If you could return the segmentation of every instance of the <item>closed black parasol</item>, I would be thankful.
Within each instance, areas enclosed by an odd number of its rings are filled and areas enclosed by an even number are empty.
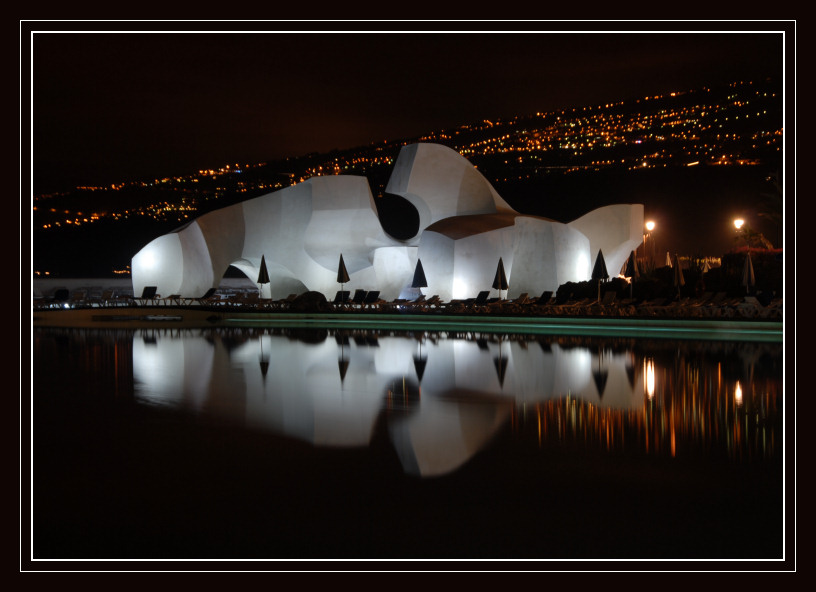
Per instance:
[[[349,282],[349,275],[345,266],[342,254],[340,256],[338,267],[337,278],[336,282],[341,283],[341,290],[343,290],[343,284]]]
[[[508,290],[508,284],[503,264],[502,258],[500,257],[495,277],[492,286],[495,289],[499,290],[499,297],[501,300],[501,290]]]
[[[425,274],[420,260],[418,259],[413,278],[411,286],[413,288],[422,288],[428,286]]]
[[[598,303],[601,299],[600,294],[600,285],[601,281],[606,281],[609,277],[604,257],[601,249],[600,248],[596,258],[591,277],[593,280],[597,280],[598,284]]]
[[[265,257],[266,256],[262,255],[257,283],[259,284],[259,294],[260,296],[263,284],[270,283],[270,279],[268,274],[268,270],[265,261]]]

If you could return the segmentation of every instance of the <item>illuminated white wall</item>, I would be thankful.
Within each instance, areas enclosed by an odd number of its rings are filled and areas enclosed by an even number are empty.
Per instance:
[[[616,277],[623,267],[631,252],[641,244],[643,239],[644,217],[644,208],[642,204],[616,204],[595,209],[567,225],[580,232],[589,239],[592,267],[599,251],[602,251],[610,278]]]
[[[417,246],[394,246],[392,247],[381,247],[373,250],[373,269],[376,280],[371,289],[381,290],[380,298],[390,300],[399,297],[403,297],[403,291],[411,284],[417,261]]]
[[[466,234],[461,228],[446,224],[434,224],[423,233],[420,243],[418,256],[423,262],[429,293],[437,294],[444,300],[472,298],[487,289],[492,297],[500,295],[492,286],[501,257],[510,289],[501,293],[504,298],[514,298],[525,292],[530,296],[539,296],[545,289],[555,292],[562,283],[585,281],[591,274],[590,243],[586,236],[567,225],[536,217],[514,215],[510,225],[493,228],[474,225],[473,234]],[[492,216],[479,216],[486,220]]]
[[[409,288],[418,256],[422,261],[429,284],[426,293],[439,295],[443,300],[473,298],[481,291],[490,289],[500,256],[511,287],[506,296],[512,298],[523,292],[536,296],[569,281],[577,282],[589,279],[597,250],[602,247],[611,277],[616,275],[629,254],[642,241],[643,205],[624,204],[600,208],[568,224],[516,213],[467,159],[447,147],[431,144],[403,146],[385,192],[404,198],[416,208],[421,222],[417,236],[404,241],[391,238],[382,228],[367,180],[356,176],[317,176],[297,185],[200,216],[182,228],[151,241],[133,257],[131,264],[134,294],[138,296],[146,286],[156,286],[161,297],[176,294],[195,298],[216,287],[231,264],[255,282],[264,257],[271,282],[259,287],[262,297],[278,299],[312,290],[332,298],[341,287],[335,280],[341,253],[351,279],[343,289],[379,290],[381,299],[394,300]]]

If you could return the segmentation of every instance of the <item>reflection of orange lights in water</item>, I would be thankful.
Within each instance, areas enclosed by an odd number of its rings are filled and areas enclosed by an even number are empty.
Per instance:
[[[751,383],[751,397],[745,399],[741,383],[735,384],[721,375],[719,365],[707,374],[694,368],[673,375],[652,358],[641,361],[644,369],[643,387],[648,397],[638,410],[606,408],[582,401],[580,397],[569,396],[537,403],[532,421],[528,423],[523,416],[516,415],[515,429],[525,430],[525,422],[539,448],[555,442],[593,447],[608,451],[638,448],[650,454],[681,457],[707,450],[724,450],[732,457],[771,457],[778,452],[777,435],[774,425],[779,412],[778,405],[781,400],[781,384],[773,379]],[[661,397],[655,397],[657,372],[661,373]],[[756,396],[757,389],[764,393],[760,398]],[[750,407],[751,413],[743,413],[746,407]]]
[[[672,423],[671,430],[670,444],[671,448],[671,456],[674,457],[676,456],[676,435],[674,427],[674,423]]]
[[[655,387],[655,373],[654,360],[648,358],[645,362],[645,371],[644,373],[646,385],[646,391],[647,395],[650,399],[654,397]]]

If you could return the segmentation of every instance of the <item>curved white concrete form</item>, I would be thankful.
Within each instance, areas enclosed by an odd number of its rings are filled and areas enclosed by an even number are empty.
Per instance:
[[[258,286],[262,297],[276,299],[315,290],[331,298],[340,287],[337,282],[337,263],[341,254],[350,276],[343,289],[379,290],[382,299],[392,300],[409,290],[418,256],[423,262],[428,283],[427,291],[445,300],[470,298],[491,287],[498,260],[502,257],[509,282],[508,297],[557,289],[562,283],[589,280],[594,254],[601,248],[612,276],[621,268],[629,254],[642,241],[643,205],[621,204],[597,209],[568,224],[518,213],[511,208],[469,161],[450,148],[430,143],[403,146],[385,192],[404,198],[416,208],[420,222],[418,235],[402,242],[384,232],[367,179],[355,176],[318,176],[291,187],[205,214],[175,231],[151,241],[134,256],[131,264],[134,295],[142,294],[143,288],[154,285],[161,296],[176,295],[197,298],[218,285],[231,264],[253,280],[258,277],[261,259],[265,257],[270,282]]]
[[[509,286],[506,296],[512,299],[524,292],[536,296],[547,290],[555,291],[562,283],[583,281],[589,278],[591,270],[590,243],[586,236],[569,226],[542,218],[512,214],[492,214],[442,220],[426,229],[420,242],[419,256],[425,266],[429,292],[437,294],[444,300],[469,298],[485,290],[499,293],[491,288],[499,259],[503,261]]]
[[[611,277],[615,277],[622,268],[630,254],[643,241],[644,213],[643,204],[616,204],[596,209],[568,224],[568,226],[580,232],[589,239],[593,264],[599,250],[603,252],[605,262]]]
[[[402,148],[385,191],[406,199],[417,209],[420,221],[419,228],[423,229],[440,220],[453,217],[501,212],[514,213],[512,209],[470,162],[451,149],[437,144],[413,144]]]

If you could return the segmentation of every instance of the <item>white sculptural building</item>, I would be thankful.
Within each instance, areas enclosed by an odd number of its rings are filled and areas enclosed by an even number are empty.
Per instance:
[[[500,257],[510,286],[505,296],[512,298],[523,293],[537,296],[546,290],[556,291],[561,284],[589,280],[596,255],[601,251],[612,276],[642,241],[643,204],[619,204],[599,208],[567,224],[521,213],[512,209],[470,162],[450,148],[435,144],[415,144],[402,147],[385,192],[405,199],[417,210],[420,231],[405,241],[392,237],[383,229],[367,179],[359,176],[320,176],[281,190],[208,213],[175,231],[152,240],[133,257],[131,266],[134,294],[141,294],[145,287],[155,287],[159,294],[197,298],[218,285],[231,264],[256,281],[264,257],[270,281],[259,286],[262,297],[277,299],[314,290],[331,298],[340,287],[336,279],[341,254],[350,277],[343,289],[379,290],[381,299],[393,300],[410,290],[417,261],[421,259],[428,285],[426,291],[446,300],[471,298],[491,287]]]

